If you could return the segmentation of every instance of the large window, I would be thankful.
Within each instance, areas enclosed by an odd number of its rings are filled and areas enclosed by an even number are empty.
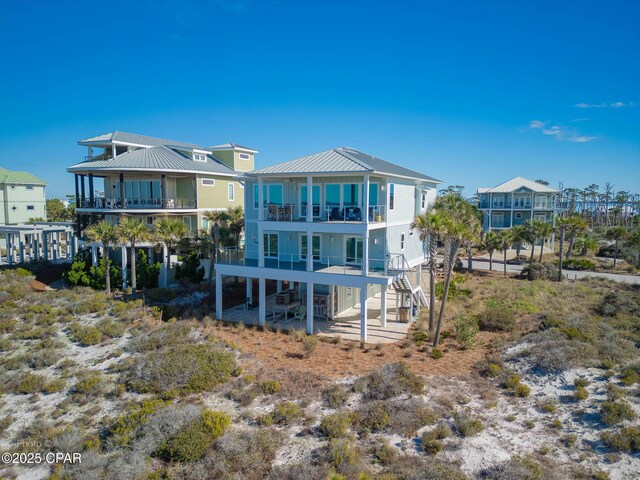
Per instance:
[[[378,184],[376,183],[370,183],[369,186],[369,206],[377,206],[378,204]]]
[[[312,253],[314,261],[320,259],[320,235],[313,235],[312,240]],[[307,235],[303,233],[300,237],[301,245],[300,244],[301,259],[306,259],[308,250],[307,245]]]
[[[360,184],[343,184],[343,205],[346,207],[355,207],[360,205],[359,197],[360,189]]]
[[[281,184],[263,184],[263,206],[266,206],[268,204],[273,204],[282,205],[283,201],[283,188]],[[258,208],[259,199],[258,190],[258,186],[256,183],[254,186],[254,208]]]
[[[325,203],[328,208],[335,207],[339,207],[341,202],[340,184],[326,184],[325,189]]]
[[[162,198],[161,185],[160,180],[125,180],[125,198],[128,200],[133,201],[133,204],[138,204],[142,205],[153,204],[152,200],[154,199],[158,200]],[[120,182],[117,180],[113,186],[113,198],[119,198],[120,194]]]
[[[264,242],[264,257],[271,257],[278,258],[278,233],[265,233],[263,238]]]
[[[312,185],[312,194],[313,216],[318,218],[320,215],[320,185]],[[306,217],[307,213],[307,197],[308,189],[307,185],[302,185],[300,188],[300,217]]]
[[[389,210],[393,210],[395,205],[395,184],[391,183],[389,185]]]
[[[363,241],[362,237],[347,237],[345,240],[345,257],[346,263],[351,264],[362,264]]]

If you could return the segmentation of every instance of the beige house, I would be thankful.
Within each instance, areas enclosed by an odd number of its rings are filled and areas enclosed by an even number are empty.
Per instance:
[[[208,227],[203,215],[206,211],[223,210],[235,206],[244,206],[243,184],[238,180],[238,173],[253,170],[256,150],[231,143],[205,147],[194,144],[116,131],[78,141],[81,146],[87,147],[87,155],[83,161],[66,169],[74,174],[77,203],[77,231],[81,232],[87,225],[102,217],[115,223],[122,214],[142,217],[150,225],[160,216],[179,216],[192,232]]]
[[[36,218],[46,218],[46,205],[45,192],[46,182],[28,172],[13,171],[0,167],[0,225],[16,225],[26,223],[31,219]]]

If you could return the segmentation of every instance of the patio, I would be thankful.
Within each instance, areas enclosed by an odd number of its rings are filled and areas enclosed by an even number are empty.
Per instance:
[[[409,323],[395,321],[395,305],[395,294],[390,288],[387,292],[387,326],[382,328],[380,318],[380,293],[368,299],[367,315],[368,319],[367,324],[368,343],[372,344],[397,342],[405,338],[409,327]],[[322,320],[314,319],[314,333],[321,336],[335,337],[339,335],[342,339],[360,341],[360,308],[351,308],[336,316],[335,320]],[[305,330],[305,320],[294,320],[291,312],[286,320],[281,312],[282,306],[276,304],[276,294],[266,296],[266,304],[267,324],[270,328],[287,330],[296,329]],[[222,317],[225,321],[240,322],[250,325],[258,325],[258,309],[246,310],[242,304],[225,310]],[[274,321],[273,314],[276,310],[276,318]]]

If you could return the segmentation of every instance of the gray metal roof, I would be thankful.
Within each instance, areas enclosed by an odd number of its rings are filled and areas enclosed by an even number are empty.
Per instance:
[[[349,147],[341,147],[325,151],[249,172],[247,175],[254,175],[273,174],[277,175],[296,174],[329,174],[352,173],[376,173],[409,178],[436,183],[443,183],[440,180],[392,163]]]
[[[45,181],[28,172],[20,171],[13,171],[0,167],[0,184],[23,184],[44,185],[48,185]]]
[[[134,171],[161,171],[191,173],[203,173],[229,175],[236,175],[235,171],[209,154],[206,162],[196,161],[165,146],[142,148],[127,152],[107,160],[88,160],[67,168],[68,172],[125,170]]]
[[[98,143],[106,143],[110,144],[114,142],[121,142],[135,145],[154,146],[163,146],[168,145],[193,149],[193,148],[206,150],[206,149],[196,144],[171,140],[162,139],[154,137],[119,131],[115,131],[98,136],[85,139],[78,142],[81,145],[90,145]]]
[[[258,151],[252,148],[233,143],[229,142],[217,145],[207,147],[207,150],[214,150],[237,149],[241,149],[250,151],[255,152],[257,153]]]
[[[521,177],[516,177],[492,188],[478,188],[477,193],[507,193],[515,191],[521,188],[525,188],[535,192],[544,193],[554,193],[559,191],[557,190],[538,182]]]

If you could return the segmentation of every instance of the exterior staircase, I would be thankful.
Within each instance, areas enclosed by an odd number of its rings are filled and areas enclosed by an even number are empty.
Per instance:
[[[420,286],[414,287],[405,273],[409,270],[409,266],[403,255],[399,255],[394,258],[394,262],[390,262],[386,272],[394,277],[392,288],[399,294],[412,295],[414,305],[420,304],[421,306],[428,307],[430,302]]]

